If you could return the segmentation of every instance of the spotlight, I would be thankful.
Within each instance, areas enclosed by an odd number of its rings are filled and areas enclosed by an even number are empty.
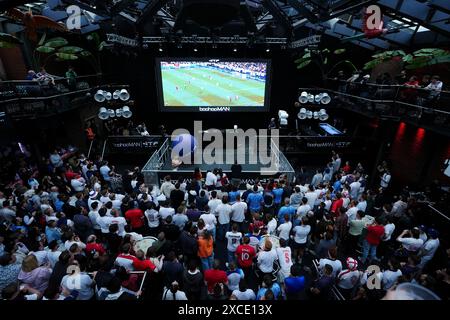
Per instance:
[[[108,110],[104,107],[103,107],[101,108],[100,108],[98,116],[101,120],[105,120],[109,118],[109,114]]]
[[[161,47],[157,50],[159,50],[159,52],[163,52],[163,48]]]
[[[287,126],[288,124],[288,117],[289,117],[288,113],[284,110],[279,110],[278,114],[280,126]]]
[[[237,48],[234,48],[233,51],[236,52],[237,52]]]
[[[199,50],[196,48],[194,48],[194,52],[197,52]]]
[[[306,92],[302,92],[300,97],[299,98],[299,102],[303,104],[307,103],[308,101],[308,93]]]
[[[269,47],[268,49],[267,47],[266,52],[270,52],[271,51]]]

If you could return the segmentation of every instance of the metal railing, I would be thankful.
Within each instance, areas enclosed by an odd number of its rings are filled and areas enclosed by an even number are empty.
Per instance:
[[[407,122],[430,129],[443,134],[450,134],[450,97],[450,92],[446,91],[441,91],[438,97],[434,99],[429,99],[430,90],[421,88],[413,88],[396,85],[390,86],[365,83],[347,83],[347,87],[311,88],[299,88],[299,92],[304,91],[312,93],[328,92],[333,98],[333,105],[339,107],[370,116],[386,118],[390,118]],[[407,97],[411,93],[413,100]],[[406,96],[404,91],[407,90]]]
[[[448,115],[450,114],[449,106],[450,104],[450,91],[442,90],[438,91],[432,90],[422,87],[414,87],[406,85],[402,85],[394,84],[390,85],[386,84],[379,84],[367,82],[350,82],[327,78],[334,84],[329,88],[344,96],[357,97],[362,100],[376,102],[395,103],[423,110],[427,110]]]
[[[151,185],[159,185],[158,172],[164,164],[171,158],[170,151],[170,145],[169,140],[167,137],[165,140],[157,151],[155,151],[143,168],[142,172],[144,176],[145,183]]]
[[[51,76],[54,80],[52,81],[48,79],[39,81],[37,80],[22,80],[0,81],[0,101],[9,102],[14,102],[23,99],[34,99],[38,98],[42,99],[44,98],[51,99],[64,94],[70,94],[74,92],[81,91],[94,87],[101,84],[102,74],[96,74],[94,75],[85,75],[76,77],[75,82],[73,87],[70,86],[68,82],[69,79],[64,77],[59,77]]]

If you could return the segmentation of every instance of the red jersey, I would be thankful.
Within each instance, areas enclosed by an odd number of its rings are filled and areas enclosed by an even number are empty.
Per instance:
[[[156,267],[149,259],[141,260],[137,259],[133,261],[133,265],[136,271],[144,271],[148,270],[153,271]]]
[[[88,243],[86,246],[85,251],[88,252],[92,252],[94,250],[100,254],[98,255],[102,255],[105,254],[105,250],[103,246],[101,244],[97,243],[93,242],[95,243]]]
[[[136,208],[137,209],[131,209],[125,212],[125,217],[130,223],[133,229],[139,228],[143,226],[144,225],[144,221],[143,217],[144,217],[143,213],[140,209]]]
[[[336,216],[339,215],[339,211],[340,209],[343,205],[343,199],[341,198],[342,199],[335,200],[332,204],[330,211]]]
[[[236,250],[237,259],[238,261],[238,265],[243,268],[246,268],[251,267],[254,258],[256,254],[255,250],[252,246],[243,244],[244,245],[239,245]]]
[[[214,288],[217,283],[221,283],[225,284],[229,281],[228,280],[226,272],[221,270],[209,269],[204,272],[204,278],[207,284],[209,294],[210,293],[212,293]]]
[[[379,225],[374,225],[376,226],[368,226],[367,229],[367,234],[366,239],[369,244],[378,246],[383,236],[385,231],[383,226]]]

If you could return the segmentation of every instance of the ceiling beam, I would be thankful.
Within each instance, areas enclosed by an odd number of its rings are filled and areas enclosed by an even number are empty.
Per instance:
[[[263,0],[263,2],[265,6],[269,11],[284,28],[289,39],[291,37],[293,33],[293,28],[290,20],[288,16],[279,6],[276,1],[272,0]]]
[[[141,16],[138,18],[136,23],[139,25],[143,24],[147,19],[154,16],[168,1],[169,0],[151,0],[144,9]]]
[[[249,32],[251,32],[256,33],[258,30],[253,16],[250,11],[250,10],[245,1],[241,1],[240,4],[240,14]]]
[[[447,37],[450,37],[450,32],[440,28],[437,26],[422,20],[418,18],[408,14],[401,11],[398,11],[398,15],[409,19],[420,24],[421,25],[427,28],[443,35]],[[388,11],[393,10],[392,8],[381,4],[379,4],[381,8],[385,9],[385,10],[384,14],[395,19],[399,18]]]
[[[314,14],[302,4],[299,1],[295,0],[288,0],[288,3],[300,14],[305,18],[312,23],[316,23],[319,21],[318,17]]]

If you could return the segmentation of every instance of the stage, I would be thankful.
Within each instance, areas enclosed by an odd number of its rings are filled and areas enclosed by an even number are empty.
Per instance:
[[[266,180],[264,179],[278,178],[280,174],[286,174],[290,182],[294,177],[294,169],[283,153],[279,151],[278,145],[271,141],[271,147],[266,151],[265,157],[272,162],[264,162],[259,159],[257,152],[254,147],[251,147],[247,144],[236,149],[226,149],[214,152],[211,154],[217,162],[203,161],[199,163],[182,164],[175,168],[172,165],[171,149],[169,138],[162,145],[150,158],[142,170],[146,184],[161,185],[165,176],[170,175],[174,182],[180,178],[188,182],[192,179],[195,168],[199,168],[205,177],[207,171],[219,168],[230,177],[231,167],[234,162],[228,160],[238,158],[238,163],[242,166],[241,181],[242,184],[253,183],[255,179]]]

